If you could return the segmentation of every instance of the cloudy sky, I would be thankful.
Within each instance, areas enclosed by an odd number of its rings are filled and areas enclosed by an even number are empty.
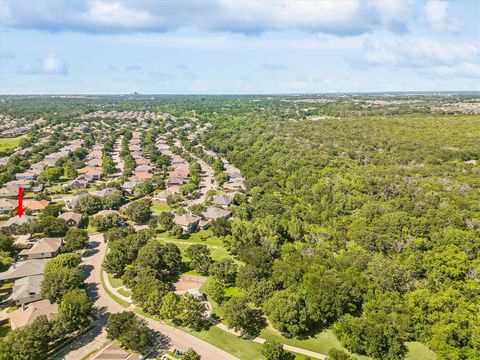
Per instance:
[[[0,0],[0,94],[66,93],[129,93],[135,91],[143,93],[281,93],[320,92],[480,90],[480,1],[341,0],[324,1],[296,0],[196,0],[132,1],[110,0]]]

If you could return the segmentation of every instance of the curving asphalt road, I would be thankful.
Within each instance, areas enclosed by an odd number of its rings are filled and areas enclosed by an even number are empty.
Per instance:
[[[55,356],[54,359],[59,359],[78,360],[88,355],[94,350],[101,348],[107,340],[104,326],[109,313],[113,313],[125,311],[126,309],[113,300],[106,292],[103,287],[100,279],[101,271],[101,264],[106,251],[106,245],[103,239],[103,234],[90,235],[89,242],[90,250],[83,258],[82,265],[87,273],[85,284],[86,289],[90,296],[95,299],[94,305],[98,312],[99,318],[94,329],[86,334],[79,337],[63,351]],[[182,331],[148,318],[145,318],[150,328],[159,332],[169,338],[169,345],[185,352],[188,348],[192,347],[206,360],[237,360],[238,358],[202,340]]]

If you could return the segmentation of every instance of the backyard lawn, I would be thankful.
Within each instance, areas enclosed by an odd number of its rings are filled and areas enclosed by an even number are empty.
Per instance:
[[[153,204],[151,208],[154,215],[158,215],[163,212],[170,211],[171,209],[169,205],[167,204]]]
[[[9,151],[7,150],[13,149],[19,146],[21,140],[27,136],[24,136],[26,135],[14,138],[0,138],[0,152],[5,151]]]

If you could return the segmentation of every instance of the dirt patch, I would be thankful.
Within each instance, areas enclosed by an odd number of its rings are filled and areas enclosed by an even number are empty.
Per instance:
[[[188,290],[193,289],[200,289],[205,282],[207,278],[202,276],[188,275],[183,275],[179,280],[179,281],[174,284],[175,288],[175,293],[180,294],[186,293]]]

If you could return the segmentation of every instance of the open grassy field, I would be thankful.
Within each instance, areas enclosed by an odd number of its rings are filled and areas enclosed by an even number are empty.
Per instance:
[[[27,136],[24,136],[26,135],[14,138],[0,138],[0,152],[5,151],[9,151],[7,150],[13,149],[19,146],[21,140]]]
[[[172,236],[165,232],[159,234],[158,238],[164,241],[173,243],[178,246],[181,251],[182,255],[184,261],[188,262],[189,260],[185,253],[187,248],[193,244],[202,244],[207,246],[211,251],[213,260],[220,260],[226,258],[233,258],[228,252],[225,248],[221,239],[216,237],[212,236],[211,231],[207,230],[202,230],[187,237],[178,239]],[[234,259],[237,263],[241,263],[240,262],[239,262]]]

